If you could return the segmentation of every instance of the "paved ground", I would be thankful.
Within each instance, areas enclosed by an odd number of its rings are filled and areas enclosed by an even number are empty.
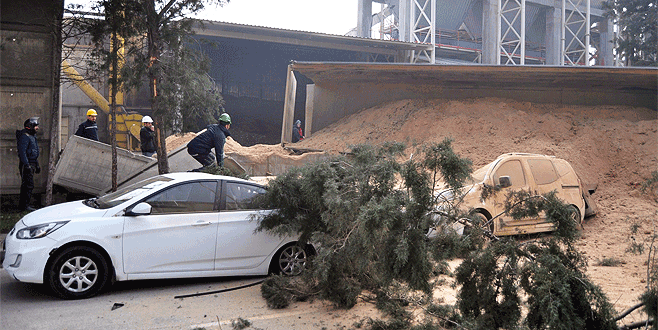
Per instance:
[[[21,283],[11,278],[7,272],[0,268],[0,328],[5,330],[18,329],[221,329],[232,329],[231,322],[239,318],[250,321],[255,329],[338,329],[353,328],[353,324],[363,319],[363,315],[372,315],[372,305],[366,304],[348,311],[335,309],[325,303],[318,301],[295,304],[283,310],[273,310],[268,308],[260,293],[260,285],[222,293],[185,298],[174,298],[175,296],[214,291],[246,285],[260,281],[264,277],[254,277],[139,281],[116,283],[109,291],[90,299],[70,301],[62,300],[51,296],[42,286]]]

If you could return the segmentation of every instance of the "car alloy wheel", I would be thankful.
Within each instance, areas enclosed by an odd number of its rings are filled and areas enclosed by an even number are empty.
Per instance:
[[[78,247],[69,247],[59,253],[50,266],[47,273],[49,285],[55,294],[66,299],[79,299],[88,298],[95,295],[103,289],[109,281],[109,270],[108,265],[104,257],[98,251],[89,247],[82,246]]]
[[[77,293],[86,291],[94,285],[98,278],[98,266],[89,258],[82,256],[75,256],[62,264],[58,273],[60,284],[68,291]]]
[[[277,259],[277,272],[289,276],[293,276],[298,275],[302,273],[306,266],[307,260],[307,254],[306,250],[302,247],[296,244],[292,244],[287,246],[278,253]]]

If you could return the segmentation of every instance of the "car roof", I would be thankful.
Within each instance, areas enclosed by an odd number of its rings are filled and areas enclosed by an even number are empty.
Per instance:
[[[235,177],[222,175],[216,175],[207,173],[199,172],[176,172],[172,173],[169,173],[161,175],[176,181],[202,180],[204,179],[221,180],[242,182],[256,185],[263,186],[261,184],[251,181]]]
[[[554,156],[528,153],[508,153],[498,156],[497,159],[498,159],[510,157],[515,157],[534,158],[543,158],[558,159]]]

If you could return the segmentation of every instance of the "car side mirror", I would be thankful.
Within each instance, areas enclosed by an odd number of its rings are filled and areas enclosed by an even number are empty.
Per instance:
[[[151,214],[152,208],[148,203],[142,202],[136,205],[130,209],[126,211],[125,215],[128,216],[134,216],[149,215]]]
[[[499,179],[499,186],[500,188],[504,188],[512,186],[511,180],[509,176],[501,176]]]

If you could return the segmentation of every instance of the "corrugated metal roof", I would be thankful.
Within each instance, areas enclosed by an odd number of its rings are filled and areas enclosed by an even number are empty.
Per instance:
[[[466,17],[469,10],[475,1],[476,0],[464,0],[460,1],[448,0],[437,0],[437,6],[436,10],[437,20],[436,24],[437,28],[455,30],[457,30]]]
[[[379,82],[449,84],[451,87],[462,86],[469,88],[536,89],[563,89],[600,90],[612,93],[617,90],[626,92],[633,91],[643,94],[650,93],[657,94],[658,68],[583,67],[567,66],[506,66],[484,65],[438,65],[363,63],[292,62],[291,69],[303,74],[318,84],[325,82],[336,81],[364,82],[371,81]]]
[[[297,45],[304,46],[367,52],[379,54],[396,55],[399,51],[412,50],[428,50],[431,46],[423,44],[386,40],[334,35],[312,32],[300,31],[266,27],[232,23],[213,21],[203,21],[203,26],[198,25],[193,29],[197,35],[230,38]]]

